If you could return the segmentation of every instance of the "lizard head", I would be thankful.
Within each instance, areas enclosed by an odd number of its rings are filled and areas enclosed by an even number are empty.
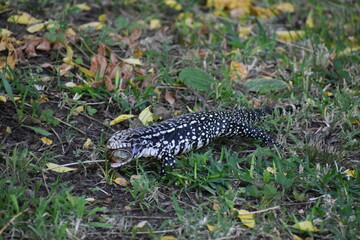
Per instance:
[[[111,161],[111,167],[119,167],[126,164],[134,159],[134,157],[139,150],[138,145],[136,140],[139,137],[137,132],[129,129],[126,130],[118,131],[108,140],[107,145],[108,150],[107,155],[108,160]]]

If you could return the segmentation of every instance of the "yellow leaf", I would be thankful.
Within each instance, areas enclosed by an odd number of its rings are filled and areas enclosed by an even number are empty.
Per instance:
[[[213,210],[218,211],[220,209],[220,205],[219,204],[215,202],[214,204],[213,202]]]
[[[74,111],[72,113],[73,116],[77,116],[82,112],[84,111],[84,106],[79,106],[77,107],[76,107]]]
[[[75,171],[78,169],[74,168],[64,167],[60,165],[52,163],[48,163],[45,165],[49,168],[47,169],[55,172],[62,173],[71,171]]]
[[[240,63],[235,61],[231,61],[230,68],[230,81],[238,80],[246,78],[248,76],[248,72],[246,66]]]
[[[6,127],[4,131],[5,134],[11,134],[12,132],[11,128],[7,126]]]
[[[40,20],[35,18],[28,14],[29,13],[24,12],[20,12],[20,15],[13,15],[9,17],[7,21],[13,23],[21,24],[23,25],[27,25],[32,24],[39,23],[42,21]]]
[[[98,16],[98,21],[102,23],[105,23],[107,18],[106,14],[102,14]]]
[[[79,68],[79,70],[85,74],[86,75],[93,78],[94,76],[95,78],[95,73],[94,73],[87,69],[77,64],[73,63],[71,64]]]
[[[353,125],[354,124],[360,125],[360,121],[356,120],[352,120],[350,121]]]
[[[6,103],[7,99],[5,96],[1,95],[0,96],[0,101]]]
[[[159,239],[161,240],[176,240],[178,239],[172,236],[164,236]]]
[[[289,31],[276,31],[276,35],[279,40],[281,40],[285,42],[290,42],[303,38],[305,34],[305,32],[300,30],[296,31],[297,30],[291,30]]]
[[[108,124],[113,125],[114,125],[121,122],[126,120],[130,118],[136,117],[135,115],[127,114],[122,114],[124,115],[120,115],[114,119]]]
[[[45,23],[40,23],[32,25],[28,27],[27,26],[27,31],[30,33],[34,33],[40,31],[45,27]]]
[[[324,94],[329,97],[333,97],[334,96],[333,93],[332,93],[328,91],[324,91]]]
[[[249,13],[252,0],[232,0],[228,1],[222,0],[207,0],[206,6],[215,8],[217,10],[223,10],[226,8],[231,10],[236,9],[240,9],[245,13]]]
[[[232,209],[235,211],[237,211],[238,215],[239,218],[244,225],[250,228],[254,228],[255,226],[255,221],[253,217],[253,214],[246,210],[240,209],[242,210],[239,210],[235,208]]]
[[[247,26],[249,27],[241,26],[239,28],[239,37],[241,38],[248,39],[248,37],[250,34],[253,27],[254,26]]]
[[[216,228],[217,227],[209,224],[206,224],[207,227],[209,231],[214,231]]]
[[[347,175],[345,176],[351,177],[355,177],[355,170],[353,170],[347,169],[344,173]]]
[[[118,177],[114,179],[113,182],[123,187],[127,187],[129,184],[129,182],[125,179],[121,177]]]
[[[142,65],[141,61],[139,59],[133,58],[129,58],[127,59],[122,59],[122,61],[128,64],[133,65]]]
[[[92,145],[93,145],[93,143],[91,139],[89,138],[87,138],[87,139],[83,145],[82,148],[85,149]]]
[[[6,29],[2,28],[0,28],[0,37],[9,36],[11,36],[12,32]]]
[[[76,32],[71,28],[67,28],[65,31],[66,36],[69,37],[75,37],[76,36]]]
[[[149,24],[149,28],[152,29],[156,29],[161,27],[161,23],[159,19],[151,19]]]
[[[149,123],[154,121],[153,118],[153,116],[150,110],[150,107],[145,108],[142,112],[141,112],[139,116],[139,120],[145,125],[148,125]]]
[[[306,25],[308,28],[312,28],[314,27],[313,18],[313,12],[311,9],[307,17],[306,21]]]
[[[286,2],[282,3],[276,4],[271,7],[271,9],[273,9],[277,10],[276,13],[284,12],[288,12],[291,13],[295,11],[295,10],[292,4],[288,2]]]
[[[82,4],[75,4],[74,7],[79,8],[81,10],[86,11],[90,11],[91,10],[91,6],[90,8],[87,4],[84,3],[80,3]]]
[[[294,234],[292,234],[294,240],[304,240],[302,238]]]
[[[21,97],[14,97],[14,101],[17,101],[21,99]]]
[[[44,137],[40,138],[40,139],[43,143],[47,145],[51,145],[53,143],[51,139]]]
[[[320,230],[315,227],[314,226],[310,221],[301,221],[303,222],[299,222],[291,226],[292,227],[296,229],[298,229],[302,231],[318,232]]]
[[[71,65],[72,64],[73,52],[73,51],[71,47],[72,46],[66,45],[66,56],[67,57],[63,58],[63,62],[64,62]]]
[[[173,9],[178,11],[182,10],[182,7],[177,1],[173,0],[166,0],[165,3],[166,5]]]
[[[266,170],[271,173],[274,174],[275,174],[275,170],[271,167],[267,167],[267,169]]]
[[[79,29],[84,30],[86,30],[88,28],[93,28],[97,30],[98,30],[105,26],[103,23],[99,22],[89,22],[91,23],[87,23],[79,26]]]

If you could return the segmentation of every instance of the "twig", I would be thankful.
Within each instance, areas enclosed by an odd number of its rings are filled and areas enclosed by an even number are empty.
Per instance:
[[[70,166],[76,165],[90,163],[94,163],[105,162],[108,160],[89,160],[91,161],[78,162],[74,163],[70,163],[62,165],[57,166],[55,167],[44,169],[42,170],[45,171],[46,171],[58,168]]]
[[[13,223],[16,219],[24,213],[28,211],[29,209],[30,208],[26,208],[24,211],[20,212],[11,218],[9,222],[6,224],[5,225],[0,231],[0,235],[6,230],[9,225]]]

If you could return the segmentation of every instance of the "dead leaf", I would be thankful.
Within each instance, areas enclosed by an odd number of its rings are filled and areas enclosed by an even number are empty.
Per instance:
[[[248,37],[250,34],[252,30],[253,26],[240,26],[239,29],[239,37],[241,38],[248,39]]]
[[[0,95],[0,102],[6,103],[7,99],[4,95]]]
[[[108,124],[113,125],[114,125],[121,122],[126,120],[130,118],[136,117],[136,115],[127,114],[124,114],[120,115],[114,119]]]
[[[77,116],[82,112],[84,111],[84,106],[79,106],[77,107],[76,107],[74,111],[72,113],[73,116]]]
[[[43,28],[44,30],[45,24],[46,23],[37,23],[39,24],[35,24],[28,27],[26,29],[29,33],[33,33],[41,31]]]
[[[105,23],[107,18],[106,14],[102,14],[98,16],[98,21],[102,23]]]
[[[284,30],[286,31],[276,31],[276,33],[277,39],[281,40],[285,42],[292,42],[301,39],[305,36],[305,31],[297,30],[292,30],[288,31]]]
[[[312,28],[314,27],[313,18],[313,12],[311,9],[307,17],[306,21],[306,25],[308,28]]]
[[[47,145],[51,145],[53,143],[51,139],[44,137],[40,138],[40,139],[43,143]]]
[[[78,28],[81,30],[85,30],[89,28],[93,28],[94,29],[99,30],[105,26],[106,25],[100,22],[89,22],[91,23],[87,23],[79,26]]]
[[[165,2],[165,6],[166,5],[175,10],[178,11],[182,10],[182,7],[177,1],[173,0],[166,0]]]
[[[48,169],[46,170],[50,170],[55,172],[62,173],[71,171],[75,171],[78,169],[74,168],[64,167],[60,165],[52,163],[47,163],[46,165]]]
[[[12,33],[12,32],[6,29],[2,28],[0,28],[0,37],[2,38],[6,36],[6,37],[10,37]]]
[[[309,221],[301,221],[303,222],[299,222],[291,226],[292,227],[296,229],[298,229],[302,231],[318,232],[320,230],[313,226],[315,225],[311,224],[313,223]]]
[[[121,177],[118,177],[114,179],[113,182],[123,187],[127,187],[129,184],[129,182],[125,179]]]
[[[36,47],[37,50],[46,51],[50,51],[51,49],[51,44],[49,40],[44,37],[40,39],[39,43]]]
[[[82,147],[83,149],[87,149],[88,148],[92,145],[93,145],[93,143],[91,139],[89,138],[87,138],[87,139],[84,143]]]
[[[29,14],[25,12],[19,12],[19,14],[10,16],[7,21],[11,23],[21,24],[23,25],[27,25],[32,24],[39,23],[42,21],[33,17]]]
[[[86,11],[90,11],[91,9],[92,8],[85,3],[80,3],[82,4],[76,4],[73,6],[81,10]]]
[[[65,85],[66,87],[73,88],[77,86],[74,82],[66,82]]]
[[[246,210],[240,209],[242,210],[239,210],[235,208],[232,209],[232,210],[237,212],[238,213],[238,217],[244,225],[250,228],[254,228],[255,226],[255,221],[253,215],[255,215]]]
[[[142,65],[141,61],[138,59],[133,58],[129,58],[127,59],[122,59],[122,61],[128,64],[133,65]]]
[[[88,197],[90,198],[87,198],[84,200],[88,203],[96,201],[95,200],[95,198],[94,198]]]
[[[153,118],[153,116],[150,110],[150,106],[146,108],[139,114],[139,120],[146,126],[150,123],[154,121]]]
[[[245,79],[248,75],[247,67],[241,63],[235,61],[231,61],[230,68],[230,77],[229,79],[230,81],[239,80]]]
[[[352,170],[348,169],[343,173],[348,177],[355,177],[355,170]]]
[[[209,224],[206,224],[207,227],[209,231],[214,231],[216,228],[217,227]]]
[[[149,27],[151,30],[160,28],[161,27],[161,23],[159,19],[151,19],[149,25]]]
[[[166,89],[165,95],[164,97],[167,102],[172,105],[175,103],[175,97],[174,99],[175,93],[171,92],[167,90]]]
[[[276,4],[271,6],[270,8],[277,14],[282,13],[280,12],[285,12],[292,13],[296,10],[295,9],[291,3],[287,2],[283,2],[283,3]]]

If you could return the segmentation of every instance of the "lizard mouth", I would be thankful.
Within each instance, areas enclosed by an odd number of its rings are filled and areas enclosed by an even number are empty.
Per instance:
[[[129,150],[125,149],[117,149],[113,150],[109,150],[107,156],[108,160],[112,161],[111,162],[111,167],[116,168],[124,165],[131,161],[133,158],[133,156]]]

